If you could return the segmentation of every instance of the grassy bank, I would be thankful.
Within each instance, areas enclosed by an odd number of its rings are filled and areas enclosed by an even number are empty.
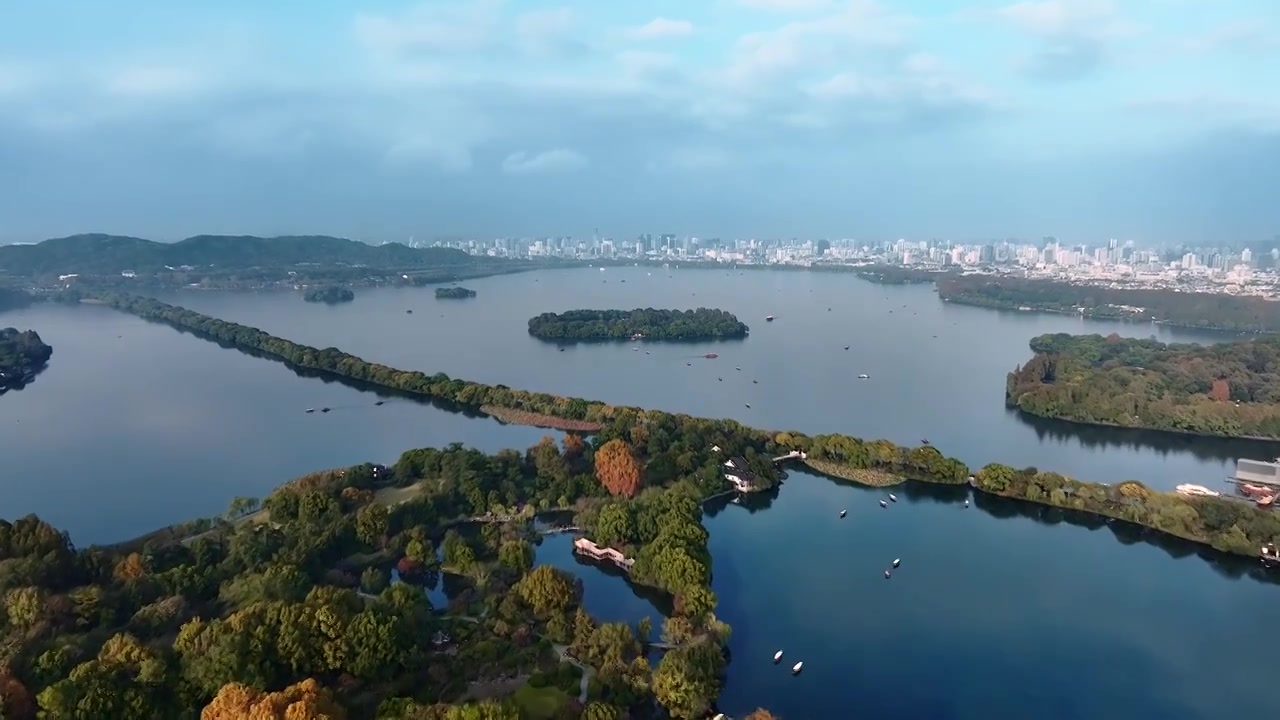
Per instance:
[[[872,487],[890,487],[904,483],[907,479],[881,470],[853,467],[834,462],[814,459],[804,459],[804,464],[817,472],[834,478]]]
[[[504,423],[531,426],[571,432],[592,433],[600,431],[604,427],[601,423],[580,420],[568,419],[553,415],[490,405],[483,405],[479,409]]]

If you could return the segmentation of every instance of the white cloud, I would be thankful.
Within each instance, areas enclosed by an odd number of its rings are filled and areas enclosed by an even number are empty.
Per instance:
[[[192,69],[175,66],[152,65],[123,68],[106,76],[103,82],[103,88],[108,94],[139,97],[155,97],[188,94],[203,88],[206,78]]]
[[[832,5],[832,0],[737,0],[737,4],[753,9],[780,12],[808,12],[827,9]]]
[[[557,148],[531,155],[524,151],[513,152],[503,160],[501,167],[504,173],[514,175],[576,171],[588,166],[588,159],[576,151],[565,148]]]
[[[687,36],[693,33],[694,27],[692,23],[686,20],[674,20],[663,17],[658,17],[643,25],[631,29],[627,35],[638,40],[652,40]]]
[[[1043,41],[1042,47],[1033,54],[1019,58],[1017,63],[1023,71],[1035,78],[1050,81],[1074,80],[1096,71],[1110,59],[1112,40],[1137,33],[1140,29],[1123,18],[1112,0],[1026,0],[996,9],[994,16]]]
[[[422,4],[398,16],[363,14],[356,15],[355,30],[358,40],[368,49],[378,54],[392,56],[407,52],[457,53],[482,49],[492,42],[501,22],[502,0],[474,0],[470,2]]]
[[[575,16],[572,9],[565,7],[526,12],[517,19],[516,24],[517,33],[525,40],[535,42],[543,42],[553,40],[563,36],[571,30],[575,23]]]
[[[1234,22],[1218,26],[1196,35],[1182,39],[1173,45],[1176,50],[1189,54],[1206,54],[1225,50],[1244,51],[1272,51],[1280,49],[1280,38],[1265,20],[1254,19]]]

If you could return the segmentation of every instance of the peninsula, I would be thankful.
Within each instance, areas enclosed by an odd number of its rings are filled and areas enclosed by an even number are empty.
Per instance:
[[[392,468],[369,464],[303,475],[262,499],[235,498],[223,517],[193,521],[110,547],[75,548],[66,535],[34,516],[0,524],[0,561],[4,562],[6,665],[0,672],[0,700],[15,717],[55,717],[215,719],[286,717],[343,719],[356,717],[518,720],[534,717],[565,717],[575,705],[587,718],[651,717],[659,705],[674,718],[704,717],[719,693],[729,628],[715,618],[709,553],[700,500],[720,475],[718,457],[696,435],[682,434],[671,440],[696,456],[699,469],[679,478],[657,466],[663,454],[616,439],[594,445],[575,435],[493,455],[457,446],[406,451]],[[592,540],[579,540],[583,548],[607,549],[624,559],[630,581],[656,587],[675,598],[657,643],[651,624],[600,623],[586,613],[573,575],[536,561],[535,508],[568,510]],[[422,586],[433,584],[442,572],[468,588],[445,609],[433,608]],[[735,447],[742,430],[722,423],[701,428]],[[647,659],[659,643],[664,653],[654,666]]]
[[[745,338],[750,329],[731,313],[719,309],[671,310],[646,308],[630,310],[573,310],[562,313],[545,313],[530,319],[528,325],[529,334],[540,339],[555,341],[628,340],[668,340],[685,341]]]
[[[451,287],[436,288],[434,294],[437,299],[465,299],[477,296],[476,291],[460,286]]]
[[[995,462],[971,474],[964,462],[945,456],[933,445],[905,448],[884,440],[869,441],[837,433],[810,437],[801,433],[753,430],[731,422],[728,427],[740,428],[749,442],[738,454],[775,457],[797,451],[806,453],[806,461],[820,461],[822,470],[857,483],[862,470],[874,470],[877,485],[885,474],[902,479],[957,485],[969,482],[981,492],[1125,521],[1220,550],[1255,558],[1263,545],[1280,541],[1280,515],[1222,497],[1191,497],[1151,490],[1134,481],[1113,485],[1085,482],[1032,468],[1020,471]],[[377,385],[428,399],[446,400],[458,406],[477,409],[486,406],[529,412],[535,417],[550,416],[620,428],[642,421],[647,438],[665,438],[675,431],[708,446],[720,443],[715,428],[724,422],[471,382],[376,364],[333,348],[323,351],[273,336],[260,330],[211,317],[153,299],[133,296],[105,295],[100,301],[114,308],[182,329],[197,330],[205,337],[299,367]],[[680,444],[671,444],[666,453],[682,452]]]
[[[45,365],[51,356],[52,347],[44,343],[34,330],[19,331],[11,327],[0,329],[0,391],[21,386],[31,381],[34,377]]]
[[[1166,344],[1151,340],[1107,336],[1054,334],[1036,337],[1029,342],[1035,356],[1007,376],[1006,404],[1028,413],[1073,422],[1215,436],[1280,439],[1280,381],[1273,371],[1280,363],[1280,338],[1270,337],[1211,345]]]
[[[355,299],[355,295],[353,291],[347,288],[338,286],[310,287],[304,294],[304,300],[307,302],[331,304],[336,304],[350,302]]]
[[[1079,284],[1035,278],[998,277],[989,275],[953,275],[939,278],[937,285],[940,299],[949,302],[998,309],[1068,313],[1087,317],[1153,322],[1186,327],[1243,332],[1280,333],[1280,304],[1258,296],[1148,288],[1112,288],[1088,284]]]

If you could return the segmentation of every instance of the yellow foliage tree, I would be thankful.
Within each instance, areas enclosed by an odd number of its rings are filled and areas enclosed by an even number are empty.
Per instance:
[[[200,720],[346,720],[347,715],[344,709],[338,705],[329,692],[314,679],[307,679],[278,692],[268,693],[236,682],[223,686],[215,697],[202,711]]]
[[[620,439],[614,439],[607,442],[597,450],[594,457],[596,476],[609,492],[617,496],[633,497],[640,491],[643,481],[643,466],[628,444]]]

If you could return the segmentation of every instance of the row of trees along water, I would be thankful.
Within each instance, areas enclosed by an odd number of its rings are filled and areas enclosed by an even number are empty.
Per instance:
[[[715,421],[553,395],[470,382],[438,374],[404,371],[367,361],[334,348],[320,350],[269,335],[261,330],[224,321],[146,298],[112,295],[103,297],[110,306],[301,366],[475,409],[485,405],[518,410],[547,417],[590,421],[604,426],[642,426],[649,437],[695,437],[706,443],[711,429],[732,430],[735,437],[752,438],[752,445],[764,454],[806,449],[813,460],[832,462],[853,469],[873,469],[927,482],[962,483],[970,472],[964,464],[941,455],[934,447],[905,449],[886,441],[868,441],[841,435],[826,435],[810,438],[800,433],[773,433],[745,428],[734,421]],[[1232,553],[1256,556],[1261,545],[1280,540],[1280,517],[1228,498],[1193,498],[1150,490],[1121,496],[1118,487],[1066,479],[1070,490],[1054,496],[1052,487],[1035,483],[1001,483],[984,480],[994,476],[977,472],[974,482],[977,489],[1053,506],[1059,498],[1062,506],[1125,520]],[[1063,476],[1035,471],[1021,476]],[[1178,508],[1175,518],[1164,510]],[[675,462],[682,457],[666,455]],[[1131,490],[1140,484],[1128,483]]]

